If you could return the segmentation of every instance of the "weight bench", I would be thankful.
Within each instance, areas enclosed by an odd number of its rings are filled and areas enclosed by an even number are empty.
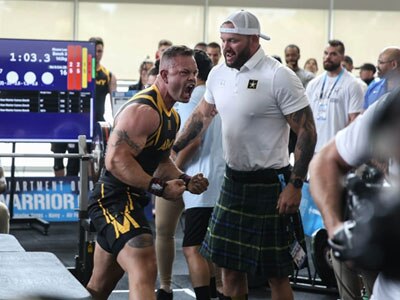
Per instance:
[[[22,246],[14,236],[9,234],[0,234],[0,252],[24,252],[25,250]]]
[[[52,299],[91,299],[90,294],[70,272],[65,267],[54,254],[47,252],[30,252],[17,251],[13,252],[0,252],[0,276],[1,280],[0,299],[31,299],[38,296],[45,297]]]

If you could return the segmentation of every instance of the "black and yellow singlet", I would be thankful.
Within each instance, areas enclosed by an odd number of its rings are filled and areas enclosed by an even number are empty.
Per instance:
[[[174,141],[180,126],[180,117],[174,108],[168,111],[165,106],[163,99],[162,99],[157,87],[154,85],[140,92],[123,105],[115,117],[124,109],[128,106],[135,103],[145,104],[150,106],[158,112],[160,119],[160,124],[156,131],[147,138],[146,144],[141,153],[135,158],[147,174],[152,175],[163,157],[169,153]]]

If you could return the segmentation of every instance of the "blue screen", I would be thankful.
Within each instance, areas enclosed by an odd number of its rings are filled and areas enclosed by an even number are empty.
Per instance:
[[[9,39],[0,39],[0,141],[37,141],[50,142],[54,141],[65,142],[77,141],[79,135],[86,135],[87,140],[92,139],[93,125],[95,86],[95,48],[94,43],[79,41],[37,40]]]

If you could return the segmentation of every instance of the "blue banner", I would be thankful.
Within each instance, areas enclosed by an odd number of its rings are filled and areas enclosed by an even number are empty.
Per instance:
[[[309,183],[305,182],[302,189],[302,197],[301,201],[300,210],[301,215],[303,224],[304,232],[307,236],[311,236],[317,230],[324,227],[323,220],[321,214],[316,205],[311,195],[309,187]]]
[[[15,177],[14,209],[13,213],[15,218],[32,217],[41,218],[47,221],[55,222],[62,221],[78,221],[79,197],[79,177]],[[5,194],[0,195],[0,201],[4,202],[9,207],[11,184],[11,180],[7,179],[8,188]]]
[[[13,217],[18,218],[31,217],[40,218],[50,222],[78,221],[79,199],[79,177],[73,176],[66,176],[64,177],[14,177],[15,183],[14,204]],[[11,184],[11,179],[7,178],[7,185],[8,187],[6,193],[0,195],[0,201],[4,203],[9,207]],[[152,209],[154,205],[150,204],[145,207],[145,215],[148,220],[153,220]],[[89,194],[93,187],[92,181],[89,181]]]

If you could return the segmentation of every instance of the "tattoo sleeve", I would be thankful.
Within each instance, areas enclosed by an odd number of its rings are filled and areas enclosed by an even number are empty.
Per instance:
[[[203,128],[204,123],[203,122],[203,118],[201,113],[194,113],[188,120],[185,124],[185,125],[174,144],[173,149],[176,153],[177,153],[183,149],[195,138],[200,134]]]
[[[128,135],[127,131],[123,130],[114,130],[113,133],[114,135],[115,133],[118,137],[117,141],[111,145],[114,147],[115,147],[122,144],[122,143],[126,143],[130,148],[134,150],[135,153],[140,153],[142,149],[142,147],[136,143],[131,140]]]
[[[286,116],[287,120],[291,127],[297,134],[297,142],[295,148],[295,161],[292,173],[292,177],[296,177],[305,178],[307,174],[309,164],[314,154],[317,136],[312,112],[309,106],[308,106],[298,111]]]

